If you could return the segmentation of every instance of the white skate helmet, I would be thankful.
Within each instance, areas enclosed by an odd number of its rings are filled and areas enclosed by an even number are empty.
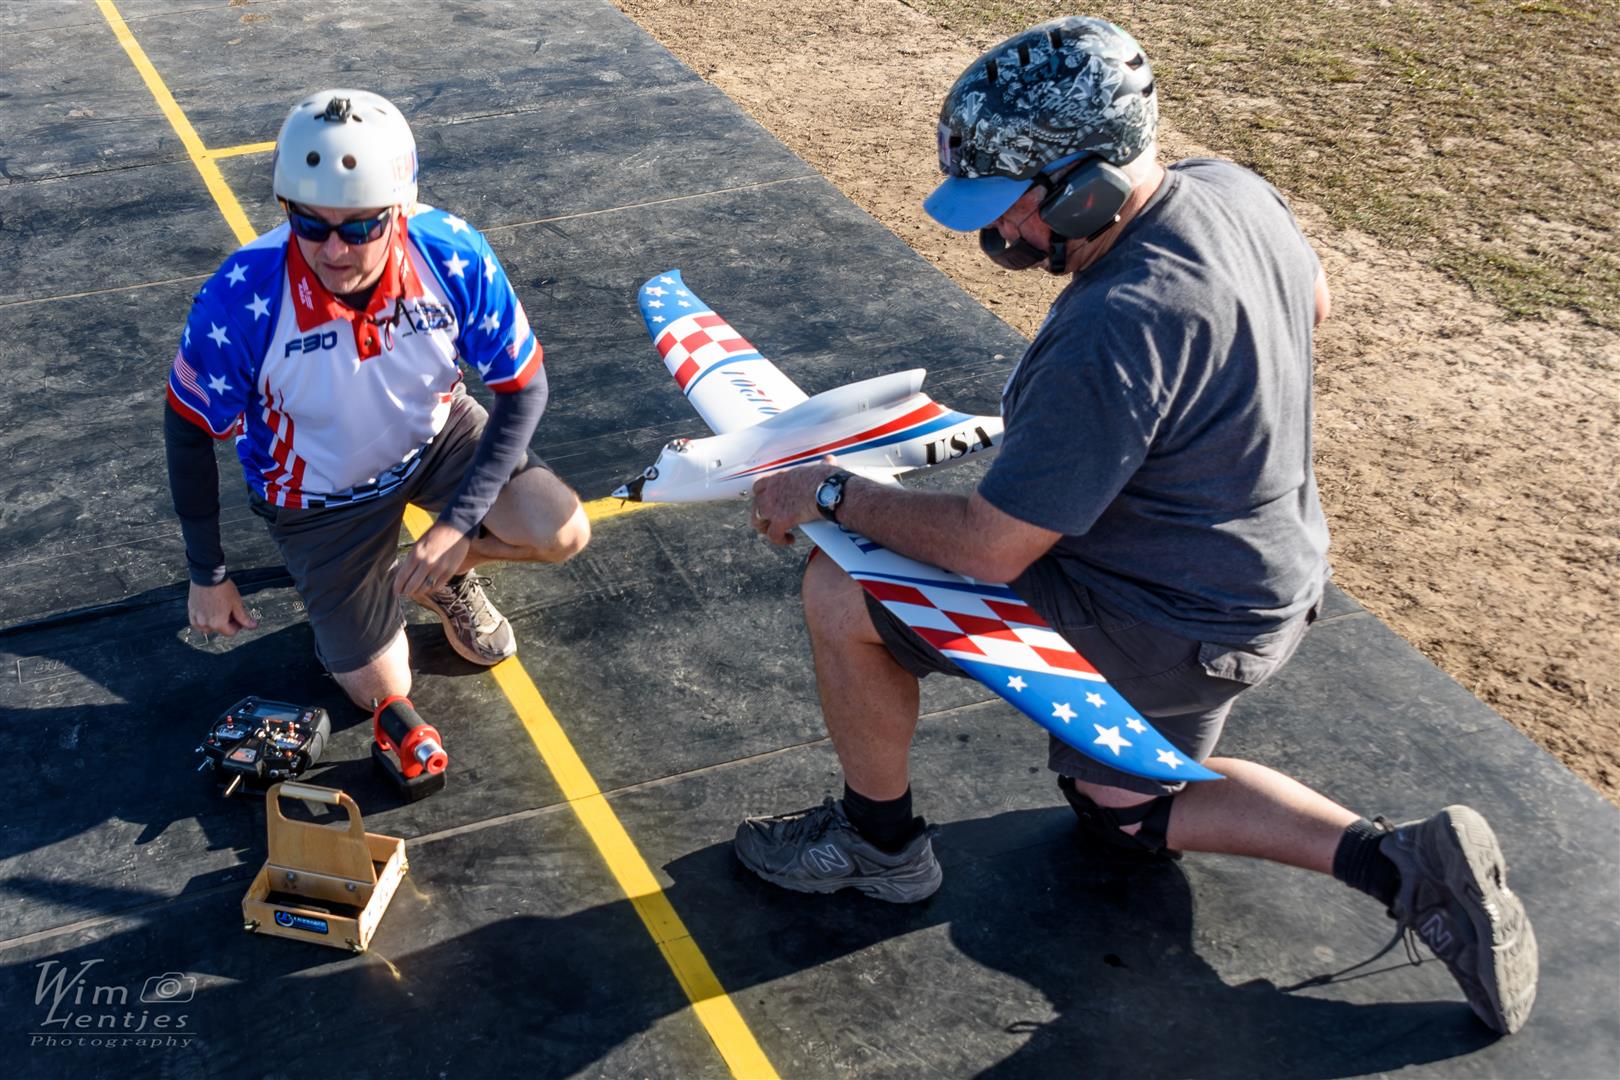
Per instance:
[[[278,198],[303,205],[339,208],[365,208],[403,205],[408,213],[416,200],[417,161],[415,143],[408,124],[398,109],[382,96],[363,90],[331,89],[309,95],[292,108],[279,132],[273,164],[273,192]]]

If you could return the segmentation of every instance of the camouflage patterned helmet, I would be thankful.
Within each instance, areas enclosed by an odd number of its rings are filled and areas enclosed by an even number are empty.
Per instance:
[[[1002,41],[973,62],[952,87],[941,109],[939,128],[939,160],[946,178],[924,203],[927,212],[945,226],[962,232],[986,227],[1016,202],[1042,172],[1094,156],[1119,166],[1134,159],[1155,139],[1157,106],[1151,69],[1138,43],[1126,32],[1101,18],[1067,17],[1038,25]]]

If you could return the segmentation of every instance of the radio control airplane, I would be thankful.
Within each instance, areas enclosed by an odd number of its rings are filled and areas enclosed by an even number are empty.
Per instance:
[[[748,497],[758,476],[835,455],[840,467],[878,482],[897,483],[897,475],[916,469],[948,465],[996,451],[1003,431],[1001,418],[958,413],[936,403],[920,389],[926,371],[915,369],[872,378],[809,397],[686,286],[678,269],[650,278],[639,291],[640,309],[653,343],[678,384],[714,436],[670,441],[654,464],[612,494],[631,501],[684,502]],[[1164,781],[1219,779],[1221,775],[1184,756],[1134,710],[1092,665],[1006,585],[980,582],[900,555],[829,521],[814,521],[797,527],[869,593],[958,666],[1049,732],[1086,755],[1131,774]]]

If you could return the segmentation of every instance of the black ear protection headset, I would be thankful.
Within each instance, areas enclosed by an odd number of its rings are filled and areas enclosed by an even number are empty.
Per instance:
[[[981,250],[997,264],[1009,269],[1022,270],[1045,258],[1048,272],[1058,276],[1066,272],[1068,241],[1076,238],[1095,239],[1115,223],[1133,188],[1132,182],[1123,169],[1100,158],[1089,158],[1075,164],[1053,176],[1043,171],[1035,177],[1034,184],[1042,185],[1047,191],[1036,212],[1053,233],[1051,251],[1043,252],[1019,237],[1010,247],[994,227],[979,230]]]

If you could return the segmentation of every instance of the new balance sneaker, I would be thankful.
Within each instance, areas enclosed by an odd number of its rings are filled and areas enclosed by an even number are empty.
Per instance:
[[[1510,1034],[1522,1027],[1531,1010],[1537,989],[1538,951],[1533,929],[1520,900],[1506,885],[1504,859],[1492,830],[1483,817],[1468,806],[1451,806],[1426,819],[1402,824],[1381,840],[1380,849],[1395,863],[1400,875],[1399,890],[1390,910],[1402,928],[1417,935],[1449,969],[1477,1016],[1497,1033]]]
[[[841,803],[828,796],[820,806],[783,815],[746,819],[738,828],[734,847],[740,862],[767,881],[794,891],[824,893],[849,888],[878,899],[896,903],[911,903],[926,899],[939,888],[943,876],[930,844],[934,828],[926,827],[897,853],[885,852],[862,837],[847,819]]]
[[[462,657],[475,664],[491,666],[515,654],[517,650],[514,634],[509,622],[490,602],[483,588],[491,579],[469,573],[458,580],[453,580],[417,597],[418,602],[439,616],[450,644]]]

